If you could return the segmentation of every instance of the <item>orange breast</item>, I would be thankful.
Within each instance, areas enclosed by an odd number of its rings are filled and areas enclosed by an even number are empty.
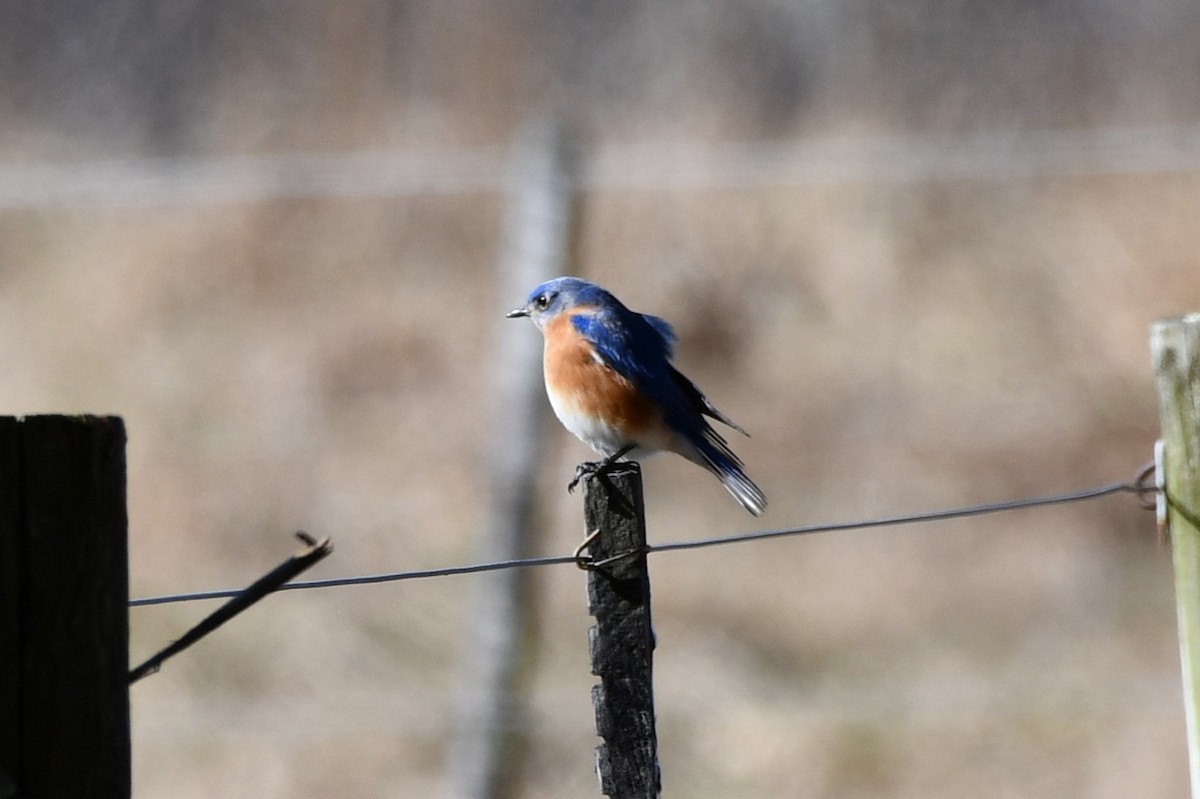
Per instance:
[[[547,324],[545,330],[544,370],[547,388],[574,414],[599,420],[633,438],[660,425],[661,418],[658,409],[627,379],[599,360],[594,354],[594,349],[574,328],[569,314],[563,314]]]

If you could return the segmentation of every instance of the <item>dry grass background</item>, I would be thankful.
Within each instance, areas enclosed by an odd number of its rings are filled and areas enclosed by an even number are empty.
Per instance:
[[[1185,1],[1048,3],[628,3],[617,9],[580,2],[157,3],[118,0],[7,7],[0,154],[8,162],[285,152],[507,146],[533,113],[563,107],[598,152],[643,140],[683,145],[823,136],[1194,125],[1200,120],[1195,7]],[[772,502],[760,525],[780,527],[1056,492],[1126,478],[1148,457],[1158,426],[1145,332],[1154,318],[1200,307],[1200,175],[1188,172],[1020,179],[593,190],[584,194],[580,268],[638,309],[668,316],[681,332],[680,365],[755,436],[737,447]],[[0,404],[6,412],[119,412],[128,422],[133,595],[244,585],[292,549],[291,529],[332,536],[338,550],[317,577],[469,562],[483,521],[486,441],[504,427],[504,411],[487,405],[490,336],[519,297],[497,295],[501,196],[488,194],[12,209],[0,214]],[[654,558],[658,732],[669,797],[1184,797],[1186,770],[1169,555],[1132,499],[1115,500],[914,528],[856,532]],[[133,689],[135,792],[138,797],[443,796],[457,675],[469,655],[470,577],[275,596]],[[530,728],[520,796],[596,796],[582,575],[571,568],[537,573],[539,624],[529,671]],[[759,528],[711,479],[679,459],[647,463],[650,536],[662,541]],[[546,427],[542,550],[567,552],[580,534],[580,501],[561,491],[584,447]],[[134,660],[177,635],[208,608],[184,604],[132,612]]]

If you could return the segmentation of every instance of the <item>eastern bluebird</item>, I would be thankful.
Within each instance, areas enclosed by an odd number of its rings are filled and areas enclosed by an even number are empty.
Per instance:
[[[548,398],[561,424],[605,458],[601,464],[583,466],[572,487],[583,473],[599,470],[622,458],[669,450],[711,471],[742,506],[757,517],[767,505],[765,495],[745,473],[740,460],[704,417],[715,419],[745,435],[749,434],[714,406],[690,380],[673,367],[670,361],[677,335],[664,319],[631,311],[606,289],[578,278],[560,277],[533,288],[525,305],[506,314],[508,318],[529,317],[544,335],[544,377]]]

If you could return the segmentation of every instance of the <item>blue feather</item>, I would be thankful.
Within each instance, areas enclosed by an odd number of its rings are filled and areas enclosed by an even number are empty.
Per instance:
[[[618,304],[574,314],[571,318],[573,326],[594,347],[603,361],[652,399],[663,411],[667,423],[703,450],[711,449],[707,445],[711,435],[725,444],[701,416],[711,405],[699,390],[670,364],[675,334],[669,323],[659,317],[635,313]],[[718,452],[712,452],[713,460],[720,463],[723,459]]]
[[[677,341],[677,337],[671,325],[664,319],[660,317],[642,313],[642,317],[653,329],[659,333],[665,344],[667,357],[669,358],[673,356],[674,345]]]

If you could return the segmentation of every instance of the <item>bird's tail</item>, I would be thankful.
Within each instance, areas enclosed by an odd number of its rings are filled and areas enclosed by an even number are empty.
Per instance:
[[[766,497],[759,487],[747,476],[741,468],[737,467],[733,469],[715,472],[726,488],[745,509],[755,516],[761,515],[765,509],[766,503]]]
[[[701,439],[693,442],[694,454],[682,453],[687,457],[715,474],[724,486],[743,508],[755,516],[759,516],[764,512],[767,502],[764,493],[745,473],[742,462],[732,451],[725,439],[706,424]]]

